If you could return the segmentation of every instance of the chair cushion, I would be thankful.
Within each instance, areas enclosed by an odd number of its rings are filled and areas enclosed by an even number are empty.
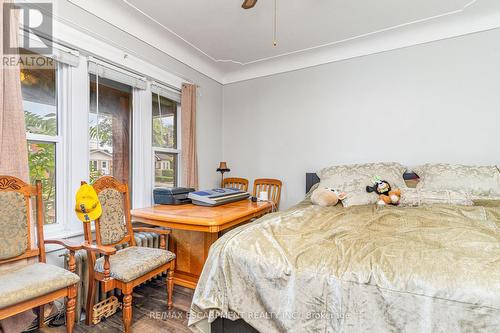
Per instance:
[[[133,246],[125,248],[110,256],[110,273],[111,277],[124,282],[129,282],[153,270],[158,267],[175,259],[175,254],[169,251],[156,248],[142,247]],[[95,271],[103,273],[104,271],[104,256],[96,260]]]
[[[78,283],[80,279],[76,274],[64,269],[53,265],[41,263],[36,263],[0,273],[0,309],[56,291],[74,284]]]

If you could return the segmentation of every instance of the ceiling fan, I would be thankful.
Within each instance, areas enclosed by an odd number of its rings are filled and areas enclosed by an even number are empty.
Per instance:
[[[274,5],[274,32],[273,45],[276,46],[277,46],[277,0],[275,0]],[[242,7],[244,9],[250,9],[254,7],[256,5],[257,1],[258,0],[244,0]]]
[[[250,9],[254,7],[256,4],[257,0],[244,0],[243,5],[242,3],[242,8],[246,9]]]

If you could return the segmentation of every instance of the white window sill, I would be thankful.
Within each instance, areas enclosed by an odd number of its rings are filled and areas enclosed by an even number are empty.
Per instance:
[[[45,232],[44,234],[44,238],[47,239],[66,239],[84,235],[83,231],[79,230],[77,231],[71,231],[55,232],[57,233],[51,232]]]

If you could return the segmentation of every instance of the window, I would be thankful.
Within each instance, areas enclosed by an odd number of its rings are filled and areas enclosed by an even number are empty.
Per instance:
[[[53,68],[21,67],[20,74],[28,144],[29,176],[32,183],[40,179],[42,183],[42,196],[44,208],[45,224],[55,224],[57,220],[57,157],[60,141],[58,109],[58,79],[61,66],[51,60],[47,63],[54,63]]]
[[[173,187],[178,185],[178,160],[180,151],[177,142],[177,117],[178,103],[159,94],[153,93],[152,100],[152,111],[153,115],[152,126],[152,140],[154,157],[155,175],[154,183],[155,187]]]
[[[177,118],[180,100],[178,90],[166,87],[180,87],[184,80],[151,64],[145,65],[143,60],[129,54],[126,61],[120,55],[123,50],[107,45],[79,31],[70,29],[68,33],[61,33],[57,39],[69,45],[78,45],[82,49],[69,48],[59,43],[53,42],[53,55],[43,55],[31,54],[37,57],[44,57],[43,65],[53,65],[42,68],[38,61],[21,62],[29,64],[20,70],[23,102],[25,112],[30,181],[34,183],[38,179],[42,180],[45,224],[44,233],[52,238],[76,236],[82,232],[81,223],[76,217],[73,210],[75,192],[81,180],[88,179],[90,168],[90,182],[102,175],[113,175],[121,181],[132,183],[132,160],[137,161],[134,173],[136,191],[132,191],[132,205],[148,205],[151,201],[151,188],[153,184],[153,168],[158,169],[156,181],[171,186],[178,183],[179,156],[180,151],[177,140]],[[29,34],[30,46],[43,46],[43,42],[35,35]],[[155,118],[156,130],[154,146],[151,136],[152,114]],[[152,104],[149,100],[150,94],[157,97],[157,91],[162,97]],[[155,77],[166,84],[160,85],[150,81],[149,77]],[[86,54],[105,55],[102,60]],[[20,35],[24,37],[25,31],[20,31]],[[152,113],[151,106],[158,110]],[[155,159],[153,164],[153,150]]]
[[[92,74],[90,77],[90,106],[89,125],[90,147],[90,181],[93,182],[100,177],[106,175],[112,175],[120,181],[130,183],[130,164],[131,148],[130,144],[131,132],[132,87],[108,79],[97,77]],[[98,108],[96,103],[98,98]]]

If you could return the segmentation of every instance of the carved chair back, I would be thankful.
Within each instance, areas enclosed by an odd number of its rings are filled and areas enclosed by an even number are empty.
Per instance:
[[[13,262],[34,257],[38,257],[39,262],[45,262],[45,249],[43,231],[43,215],[42,192],[41,182],[38,180],[34,186],[26,183],[16,177],[0,175],[0,265],[6,263]],[[36,208],[36,243],[32,238],[32,227],[31,223],[32,201],[33,197]]]
[[[236,188],[244,191],[248,191],[248,185],[249,183],[247,179],[241,178],[234,178],[228,177],[230,178],[225,178],[223,181],[223,188]]]
[[[268,199],[274,203],[275,209],[278,209],[280,201],[282,182],[277,179],[269,179],[264,178],[260,179],[255,179],[253,189],[253,196],[258,197],[260,193],[264,191],[268,193]]]
[[[125,243],[129,246],[135,246],[135,241],[131,223],[130,208],[130,203],[128,185],[120,182],[113,177],[109,176],[104,176],[95,181],[92,185],[96,192],[102,207],[102,215],[95,222],[95,240],[97,245],[114,246]],[[92,245],[92,237],[90,223],[84,223],[84,230],[85,240]]]

